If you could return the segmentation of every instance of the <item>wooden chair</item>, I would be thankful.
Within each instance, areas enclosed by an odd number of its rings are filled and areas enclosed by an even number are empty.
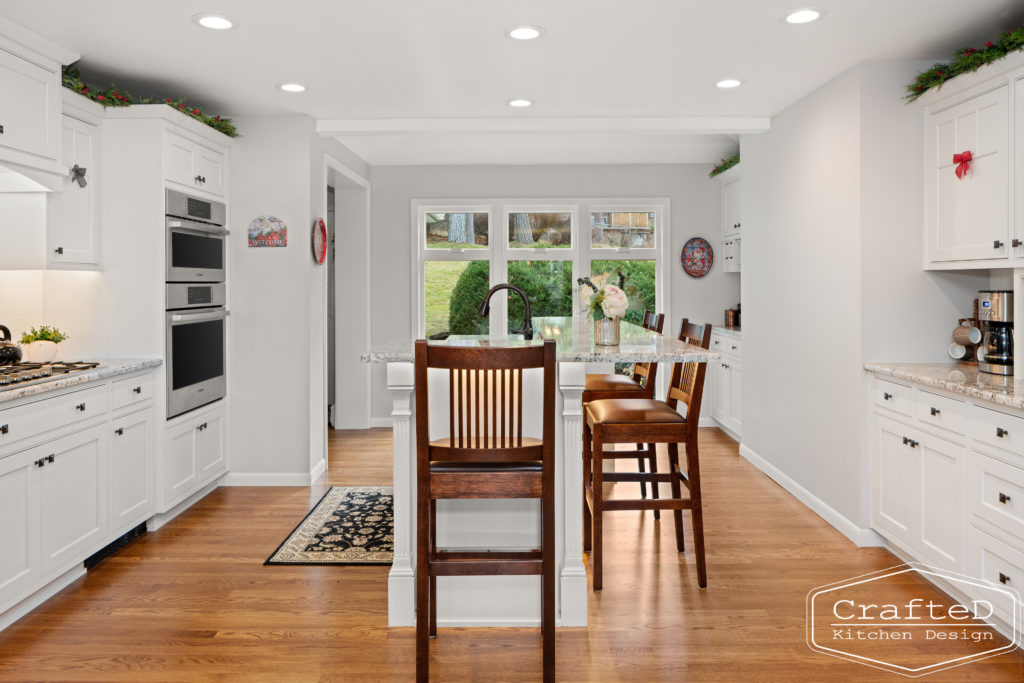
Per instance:
[[[634,364],[632,378],[619,374],[586,374],[585,388],[581,398],[584,406],[591,401],[607,398],[653,398],[658,364],[653,362]],[[639,471],[645,473],[645,460],[649,462],[651,472],[657,473],[656,453],[654,444],[636,444],[636,453]],[[664,314],[656,314],[649,310],[644,310],[642,326],[647,329],[661,334],[664,324]],[[641,496],[646,500],[647,492],[646,482],[640,482]],[[657,487],[652,487],[653,498],[659,497]],[[660,510],[654,509],[654,519],[660,519]]]
[[[664,402],[646,398],[610,398],[589,402],[584,412],[583,467],[584,489],[584,549],[592,552],[593,590],[602,590],[603,516],[606,511],[660,509],[673,509],[677,550],[684,552],[682,509],[691,510],[699,587],[707,586],[698,457],[698,425],[706,368],[705,362],[674,363],[672,379]],[[670,473],[603,473],[604,458],[634,457],[631,451],[604,451],[606,444],[639,443],[667,443]],[[605,481],[649,482],[655,492],[659,482],[670,482],[672,498],[647,500],[604,500],[602,486]],[[706,348],[710,345],[711,325],[695,325],[683,319],[678,339]],[[685,443],[687,466],[685,474],[679,467],[678,443]],[[686,407],[685,416],[676,411],[680,403]],[[682,497],[683,485],[690,491],[687,498]]]
[[[522,347],[465,348],[428,345],[424,339],[415,343],[415,377],[417,432],[416,674],[418,683],[429,681],[429,637],[436,636],[436,577],[470,575],[541,575],[543,682],[555,681],[555,508],[554,504],[555,412],[555,341],[548,340],[541,345]],[[539,498],[541,502],[541,548],[519,552],[447,551],[436,547],[436,499]],[[449,438],[430,441],[428,368],[447,369],[449,380]],[[533,368],[543,368],[543,414],[541,439],[523,435],[523,370]]]

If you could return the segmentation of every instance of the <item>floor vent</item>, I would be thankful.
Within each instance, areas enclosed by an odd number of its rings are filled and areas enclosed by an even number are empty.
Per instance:
[[[130,530],[85,560],[84,563],[86,570],[89,570],[120,549],[135,539],[147,532],[146,522],[145,522]]]

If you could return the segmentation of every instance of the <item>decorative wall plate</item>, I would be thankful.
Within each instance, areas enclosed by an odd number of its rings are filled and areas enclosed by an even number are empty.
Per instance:
[[[714,256],[712,247],[706,239],[699,237],[694,237],[687,241],[681,250],[681,265],[688,276],[695,278],[701,278],[707,275],[713,266]]]
[[[311,244],[314,258],[316,263],[322,265],[325,261],[327,253],[327,242],[328,242],[326,225],[322,218],[318,218],[313,224],[311,240]]]

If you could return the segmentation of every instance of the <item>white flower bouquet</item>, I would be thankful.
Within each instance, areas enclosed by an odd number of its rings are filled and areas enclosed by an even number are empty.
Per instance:
[[[585,309],[594,320],[601,320],[605,318],[616,319],[624,318],[629,306],[629,300],[621,285],[622,275],[619,276],[620,285],[609,284],[610,272],[599,275],[579,278],[581,300]]]

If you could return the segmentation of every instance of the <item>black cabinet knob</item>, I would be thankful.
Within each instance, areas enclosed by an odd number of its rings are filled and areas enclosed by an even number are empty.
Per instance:
[[[9,425],[5,424],[4,425],[0,425],[0,435],[5,435],[9,433]]]
[[[1000,583],[1004,585],[1008,584],[1012,581],[1010,577],[1000,572],[999,575],[999,579]]]
[[[139,387],[132,388],[132,392],[137,394],[141,394],[142,393],[142,389],[140,385]]]
[[[883,392],[883,399],[887,401],[892,399],[893,395],[887,392]]]
[[[54,250],[56,254],[61,255],[65,252],[64,251],[63,247],[58,247]]]
[[[45,458],[41,458],[41,459],[34,461],[35,466],[39,467],[40,468],[45,466],[46,460]]]
[[[83,412],[86,410],[86,405],[85,403],[81,403],[77,405],[76,404],[75,409],[76,411]]]
[[[117,428],[114,433],[119,436],[123,435],[124,431],[123,428]]]
[[[993,248],[997,248],[996,249],[1000,248],[1004,246],[1004,242],[999,241],[994,239],[993,244]]]
[[[1008,436],[1008,431],[1002,428],[997,427],[996,434],[997,437],[1002,438],[1006,436]]]
[[[1014,247],[1019,247],[1023,244],[1021,240],[1017,238],[1014,238],[1010,244]]]
[[[1,123],[0,125],[0,134],[3,134],[4,132],[4,127]]]
[[[55,461],[55,454],[51,454],[46,457],[47,462],[52,463]]]
[[[932,407],[931,406],[930,411],[930,412],[932,416],[936,416],[940,414],[941,410],[936,408]]]
[[[1009,503],[1012,500],[1011,497],[1001,492],[1000,492],[998,496],[999,500],[1000,503],[1005,504]]]

